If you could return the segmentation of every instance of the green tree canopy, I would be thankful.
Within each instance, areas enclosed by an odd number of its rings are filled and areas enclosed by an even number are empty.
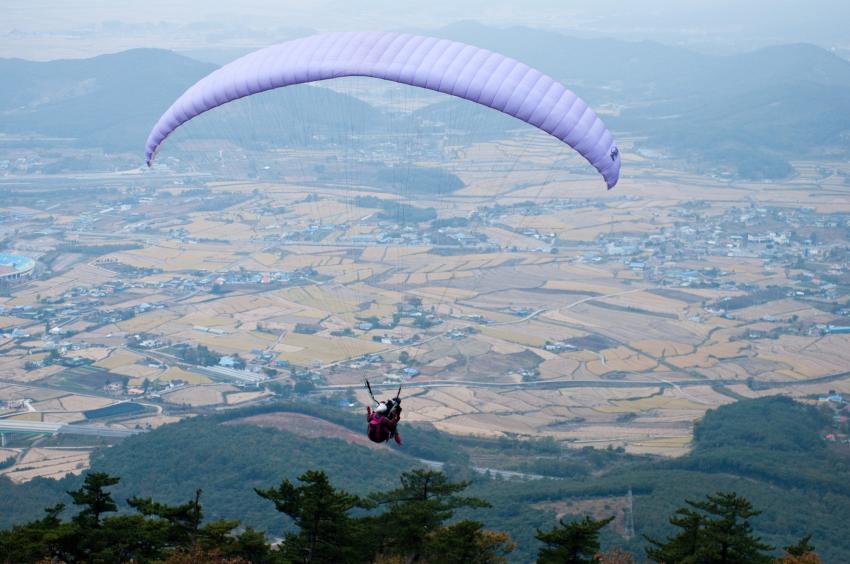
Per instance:
[[[348,512],[363,504],[359,497],[334,488],[330,483],[327,475],[321,471],[308,471],[297,478],[301,485],[296,485],[285,479],[277,488],[255,490],[258,495],[273,502],[277,510],[289,516],[298,528],[298,532],[287,534],[281,549],[284,557],[291,561],[321,563],[355,562],[362,557],[357,549],[355,524]]]
[[[685,500],[689,507],[679,508],[669,522],[681,530],[664,541],[646,537],[651,546],[647,550],[647,556],[658,562],[688,562],[712,564],[765,564],[773,561],[766,552],[772,549],[755,535],[749,520],[759,514],[748,500],[734,493],[720,493],[708,496],[702,501]]]
[[[599,531],[613,520],[613,516],[606,519],[596,520],[587,516],[580,520],[567,522],[562,519],[557,527],[545,532],[537,530],[536,538],[545,544],[539,551],[537,562],[541,564],[594,564],[595,556],[600,551]]]
[[[430,470],[417,469],[401,474],[401,487],[386,493],[372,495],[372,501],[379,506],[387,505],[387,511],[376,518],[373,524],[375,535],[381,547],[387,547],[390,551],[402,549],[415,560],[422,556],[429,541],[429,536],[441,527],[453,516],[456,509],[467,507],[471,508],[490,507],[486,501],[477,498],[458,495],[469,486],[469,482],[452,483],[443,473]]]
[[[100,526],[101,516],[105,513],[117,511],[117,506],[111,494],[104,489],[118,483],[121,479],[102,472],[91,472],[86,477],[83,485],[80,489],[67,492],[72,498],[75,505],[84,507],[75,518],[78,523],[96,527]]]

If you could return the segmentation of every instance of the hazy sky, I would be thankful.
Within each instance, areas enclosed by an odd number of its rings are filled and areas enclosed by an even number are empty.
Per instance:
[[[610,35],[625,39],[649,39],[711,51],[741,50],[769,44],[805,41],[844,52],[850,49],[850,0],[428,0],[228,0],[4,0],[0,22],[0,56],[42,59],[85,56],[143,46],[180,49],[257,47],[312,30],[437,28],[459,20],[476,20],[496,26],[524,25],[559,30],[575,35]]]

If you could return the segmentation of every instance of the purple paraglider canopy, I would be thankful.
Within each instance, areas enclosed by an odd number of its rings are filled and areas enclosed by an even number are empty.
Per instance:
[[[591,163],[604,178],[609,189],[618,182],[620,167],[620,156],[612,135],[595,113],[585,102],[556,80],[520,62],[485,49],[444,39],[396,33],[370,32],[345,32],[322,34],[278,44],[249,54],[220,68],[196,83],[174,102],[153,127],[146,144],[146,161],[150,164],[163,141],[180,125],[206,111],[231,101],[260,92],[291,85],[347,76],[367,76],[425,88],[473,101],[511,115],[548,133],[572,147]]]

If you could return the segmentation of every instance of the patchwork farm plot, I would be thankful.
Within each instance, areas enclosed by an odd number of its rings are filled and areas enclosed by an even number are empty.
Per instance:
[[[154,180],[129,214],[105,213],[89,227],[78,227],[83,210],[53,215],[30,209],[37,222],[14,226],[25,231],[49,220],[56,232],[29,241],[50,248],[43,260],[51,271],[0,296],[0,415],[35,421],[81,422],[84,412],[139,397],[151,408],[126,419],[143,427],[226,406],[255,404],[292,389],[366,401],[361,380],[406,386],[405,418],[457,434],[547,436],[578,446],[623,446],[630,451],[675,455],[688,449],[694,421],[706,411],[739,398],[778,393],[809,399],[833,391],[850,393],[847,276],[846,258],[831,260],[850,209],[846,186],[838,174],[824,175],[812,163],[797,163],[799,176],[778,183],[754,183],[665,170],[641,154],[624,154],[631,173],[616,190],[606,193],[580,160],[560,152],[556,142],[519,133],[510,139],[457,144],[444,140],[447,159],[423,151],[415,166],[454,173],[463,185],[454,192],[410,194],[391,187],[325,182],[315,167],[341,167],[333,150],[280,148],[262,156],[287,173],[273,181]],[[31,460],[44,476],[74,470],[86,458],[69,458]],[[91,254],[62,246],[71,240]],[[213,372],[214,365],[245,373]],[[833,165],[847,175],[846,163]]]

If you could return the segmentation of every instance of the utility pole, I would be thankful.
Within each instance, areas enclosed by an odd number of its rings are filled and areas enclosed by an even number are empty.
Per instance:
[[[628,504],[625,518],[624,536],[626,540],[629,540],[635,536],[634,519],[633,496],[631,487],[629,487],[627,498]]]

